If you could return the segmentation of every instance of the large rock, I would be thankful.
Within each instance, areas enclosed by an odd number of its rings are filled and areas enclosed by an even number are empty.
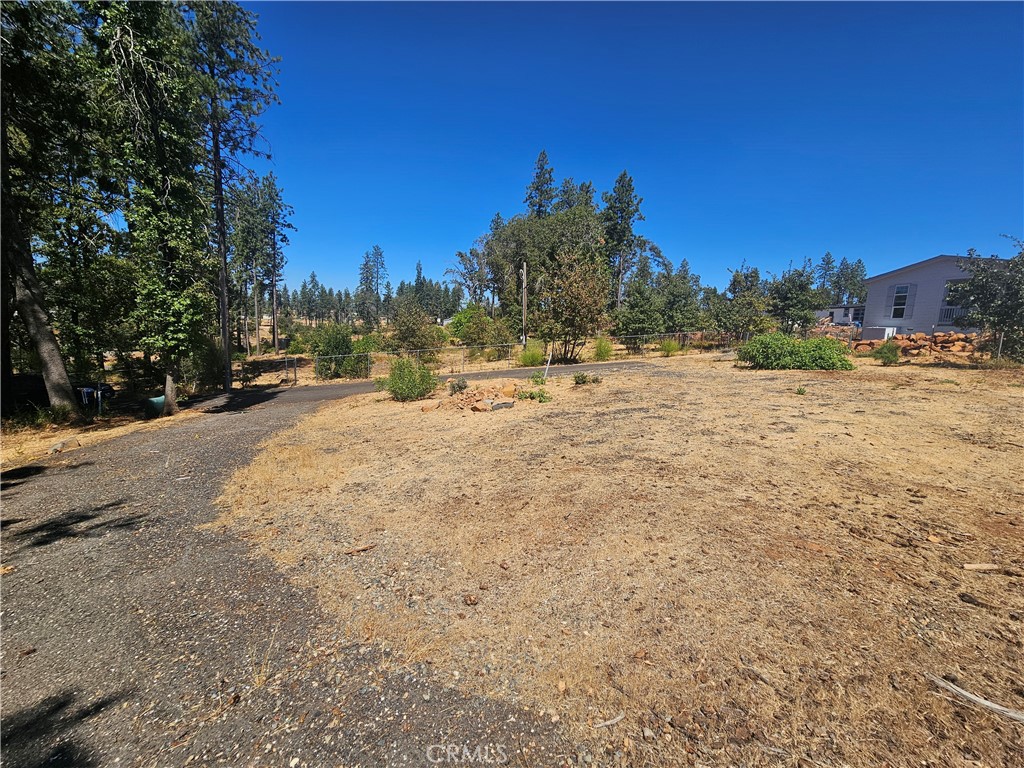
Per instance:
[[[491,405],[491,410],[498,410],[512,408],[515,404],[515,400],[510,398],[502,398],[494,401]]]
[[[471,407],[472,412],[488,412],[492,410],[492,406],[491,403],[483,400],[475,402]]]

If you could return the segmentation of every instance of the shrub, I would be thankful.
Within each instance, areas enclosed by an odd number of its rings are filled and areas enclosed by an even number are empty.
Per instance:
[[[681,350],[681,345],[673,339],[664,339],[659,346],[660,351],[664,357],[670,357]]]
[[[538,388],[537,390],[525,391],[521,391],[517,393],[516,398],[522,400],[534,400],[543,403],[551,402],[552,398],[550,394],[544,388]]]
[[[464,392],[468,387],[468,382],[463,376],[453,381],[449,382],[448,387],[450,395],[454,396],[455,395]]]
[[[749,363],[752,368],[776,370],[783,369],[821,370],[850,370],[854,367],[848,356],[848,350],[840,341],[826,337],[816,338],[803,341],[778,333],[757,335],[739,348],[737,356],[739,360]]]
[[[610,360],[612,356],[613,350],[611,342],[606,337],[598,337],[595,342],[595,346],[593,358],[595,361],[602,362]]]
[[[532,384],[540,386],[546,383],[546,378],[539,370],[531,375],[529,380]]]
[[[389,392],[394,399],[403,402],[425,398],[438,387],[438,380],[431,370],[409,358],[398,358],[393,362],[389,376],[379,381],[377,386]]]
[[[596,375],[590,375],[580,372],[573,375],[574,385],[596,384],[601,382],[601,377]]]
[[[316,375],[322,378],[338,378],[344,376],[344,366],[348,356],[353,353],[351,330],[348,326],[336,323],[329,323],[312,330],[308,335],[307,340],[309,353],[320,358],[334,358],[318,360],[316,367]]]
[[[807,391],[805,387],[801,386],[800,386],[796,388],[795,393],[798,395],[806,395]]]
[[[883,366],[890,366],[898,364],[900,353],[900,348],[891,338],[869,354],[874,358],[880,360]]]
[[[536,367],[544,364],[544,355],[542,347],[535,343],[528,343],[524,349],[519,353],[519,364],[523,367]]]

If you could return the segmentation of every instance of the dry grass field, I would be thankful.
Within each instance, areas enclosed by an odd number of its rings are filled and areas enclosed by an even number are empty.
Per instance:
[[[979,696],[1018,711],[1024,704],[1024,372],[917,366],[885,368],[863,360],[853,372],[753,372],[705,355],[649,361],[640,372],[609,373],[599,385],[575,386],[570,378],[547,382],[553,402],[518,401],[513,409],[485,413],[397,404],[378,393],[333,403],[267,443],[257,461],[234,476],[218,526],[230,526],[319,598],[356,641],[379,642],[396,665],[421,665],[445,682],[540,710],[605,761],[630,765],[995,766],[1024,765],[1024,725],[953,697],[925,677],[945,677]]]

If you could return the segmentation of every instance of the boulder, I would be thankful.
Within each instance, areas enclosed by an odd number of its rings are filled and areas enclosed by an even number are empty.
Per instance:
[[[494,401],[491,405],[491,410],[497,410],[513,408],[515,404],[515,400],[510,398],[502,398]]]
[[[488,412],[492,410],[492,403],[482,400],[475,402],[471,407],[472,412]]]

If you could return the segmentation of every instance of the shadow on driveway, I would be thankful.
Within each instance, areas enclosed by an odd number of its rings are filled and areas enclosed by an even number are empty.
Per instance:
[[[2,736],[5,765],[23,768],[91,768],[100,764],[92,753],[74,737],[66,737],[66,732],[126,698],[130,692],[126,691],[104,697],[90,704],[80,704],[76,693],[68,690],[45,699],[36,705],[12,714],[4,714]]]

